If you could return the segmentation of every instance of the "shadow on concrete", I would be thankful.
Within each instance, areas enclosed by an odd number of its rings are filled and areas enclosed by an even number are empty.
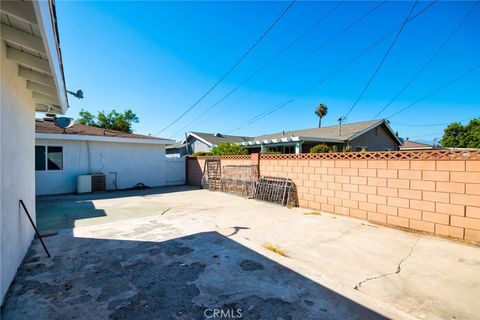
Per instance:
[[[71,229],[75,227],[76,220],[89,219],[103,217],[107,217],[105,210],[95,208],[94,203],[89,201],[76,201],[61,203],[63,204],[59,206],[57,201],[54,206],[51,202],[39,203],[37,200],[36,209],[36,224],[39,231],[43,232],[43,231],[63,229]]]
[[[64,231],[55,236],[47,238],[47,243],[53,255],[51,259],[45,258],[37,239],[33,243],[12,284],[1,310],[2,319],[210,319],[215,309],[230,314],[230,319],[238,319],[239,311],[244,319],[385,319],[385,317],[315,282],[216,232],[199,233],[161,242],[95,239],[73,237],[70,232]]]
[[[97,192],[85,194],[70,194],[48,195],[36,196],[37,201],[47,202],[52,201],[54,202],[59,201],[63,201],[72,200],[79,201],[96,200],[118,198],[141,196],[154,196],[156,195],[161,196],[162,194],[175,193],[186,191],[197,190],[200,188],[196,186],[183,185],[181,186],[177,186],[157,187],[144,189],[134,190],[122,190],[101,192]]]
[[[46,231],[64,229],[70,229],[77,226],[86,226],[90,225],[129,219],[163,214],[169,208],[157,207],[144,207],[140,208],[128,207],[110,207],[107,213],[103,208],[96,208],[92,201],[106,199],[116,199],[128,197],[151,197],[159,196],[170,193],[175,193],[192,190],[198,188],[187,186],[173,186],[169,187],[154,188],[141,190],[134,190],[114,191],[99,193],[39,196],[36,200],[36,221],[38,229],[42,232]]]

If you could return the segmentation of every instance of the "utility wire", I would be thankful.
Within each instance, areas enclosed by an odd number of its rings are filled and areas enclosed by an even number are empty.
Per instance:
[[[470,10],[460,22],[452,31],[446,39],[434,53],[426,62],[417,72],[400,90],[373,118],[374,120],[389,107],[418,77],[430,64],[446,46],[448,43],[463,25],[474,11],[480,1],[476,1]]]
[[[272,80],[277,78],[284,73],[289,70],[301,63],[309,57],[321,49],[325,47],[343,34],[365,19],[381,7],[386,4],[389,0],[385,0],[355,20],[347,26],[330,38],[316,47],[298,60],[293,64],[281,71],[272,78]]]
[[[282,74],[296,66],[302,62],[322,48],[326,47],[326,46],[332,42],[337,38],[360,22],[366,18],[375,11],[381,7],[390,0],[385,0],[355,20],[347,26],[338,32],[333,36],[318,46],[302,57],[293,64],[284,69],[274,76],[266,81],[268,82],[272,81],[278,78]],[[205,121],[208,121],[222,113],[227,109],[235,105],[244,99],[248,96],[255,92],[255,90],[251,90],[251,91],[247,93],[235,102],[229,105],[212,116]],[[433,3],[437,2],[439,0],[435,0]]]
[[[389,119],[410,108],[429,97],[444,89],[465,77],[473,72],[479,68],[480,68],[480,65],[476,65],[476,66],[468,70],[456,78],[450,81],[436,89],[430,92],[419,99],[403,108],[387,117],[387,119]]]
[[[242,123],[237,127],[228,131],[227,133],[231,133],[247,126],[263,118],[284,107],[297,99],[301,96],[323,83],[327,81],[335,75],[354,63],[363,56],[369,52],[390,37],[402,24],[396,26],[384,34],[378,39],[372,43],[359,54],[343,65],[336,69],[324,78],[317,81],[311,84],[300,91],[294,96],[285,102],[274,106],[268,109],[248,120]],[[425,12],[435,4],[439,1],[437,0],[430,3],[423,8],[409,19],[407,23],[409,23]]]
[[[306,35],[314,29],[323,21],[344,3],[346,1],[340,1],[335,5],[327,12],[318,19],[306,29],[298,36],[286,46],[283,48],[275,55],[261,66],[257,70],[251,74],[238,85],[227,93],[227,94],[213,104],[198,117],[194,118],[193,120],[183,127],[174,133],[172,136],[174,136],[188,127],[194,123],[198,121],[211,110],[226,99],[258,74],[293,46]]]
[[[398,39],[409,19],[418,3],[418,0],[413,4],[413,5],[395,37],[387,51],[385,53],[382,59],[361,92],[347,113],[343,118],[346,119],[348,116],[354,109],[363,96],[383,65]]]
[[[286,14],[290,10],[297,0],[293,0],[264,32],[249,48],[227,71],[212,87],[208,90],[192,105],[178,117],[172,122],[161,130],[154,136],[156,136],[164,131],[169,128],[178,121],[195,107],[216,88],[236,67],[251,53],[254,49],[266,36],[275,26]]]

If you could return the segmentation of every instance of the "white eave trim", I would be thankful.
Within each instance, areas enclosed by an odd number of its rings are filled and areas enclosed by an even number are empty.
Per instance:
[[[189,132],[187,136],[188,138],[188,136],[192,136],[203,142],[209,146],[209,147],[213,147],[214,145],[213,143],[209,142],[203,138],[195,134],[196,133]]]
[[[321,138],[317,137],[299,136],[300,140],[305,141],[325,142],[336,143],[343,143],[344,141],[345,140],[330,138]]]
[[[79,134],[57,134],[39,133],[35,133],[35,139],[63,140],[78,141],[92,141],[101,142],[124,143],[144,144],[163,145],[169,145],[175,143],[175,140],[163,139],[151,139],[129,138],[104,136],[77,135]]]
[[[56,31],[54,27],[54,18],[51,11],[51,1],[32,1],[33,4],[39,28],[42,36],[54,81],[57,89],[58,99],[60,103],[62,114],[65,114],[68,108],[68,103],[64,77],[60,59],[60,53],[56,36]]]
[[[321,138],[316,137],[298,136],[292,136],[288,137],[274,138],[270,139],[258,140],[249,141],[240,143],[240,145],[249,146],[255,145],[270,144],[280,144],[294,142],[316,141],[320,142],[343,143],[344,141],[339,139]]]
[[[395,139],[398,143],[400,146],[402,143],[388,123],[385,119],[381,119],[383,120],[379,120],[376,123],[368,127],[361,131],[360,131],[348,138],[349,141],[354,139],[358,137],[376,127],[380,126],[381,124],[385,124],[385,125]]]
[[[421,147],[401,147],[400,145],[399,150],[403,151],[401,150],[427,150],[434,149],[434,147],[427,147],[429,146]]]

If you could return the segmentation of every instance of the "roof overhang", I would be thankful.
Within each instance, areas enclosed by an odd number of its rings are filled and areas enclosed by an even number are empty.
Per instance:
[[[310,141],[317,142],[338,143],[342,143],[345,141],[338,139],[320,138],[316,137],[300,136],[290,136],[286,137],[267,139],[255,140],[239,143],[240,145],[245,146],[267,145],[278,144],[282,144],[296,142],[303,142]]]
[[[187,135],[187,139],[188,137],[188,136],[192,136],[208,145],[210,147],[212,147],[216,145],[212,143],[197,135],[195,133],[189,132]]]
[[[434,147],[432,146],[427,146],[411,147],[404,147],[400,146],[399,149],[402,150],[427,150],[434,149]]]
[[[41,139],[56,140],[82,141],[94,141],[98,142],[121,143],[143,144],[156,145],[169,145],[175,143],[175,140],[163,139],[148,139],[130,138],[126,138],[103,136],[80,135],[76,134],[62,134],[40,133],[35,133],[35,139],[37,140]]]
[[[1,39],[7,44],[7,58],[16,62],[19,68],[18,76],[26,79],[27,89],[31,90],[35,105],[36,111],[60,114],[65,114],[68,108],[68,102],[59,41],[55,10],[55,4],[53,0],[45,1],[1,1],[0,10],[2,14],[1,25]]]
[[[368,127],[363,130],[356,133],[350,137],[349,136],[348,140],[352,140],[360,136],[376,127],[380,126],[380,125],[384,124],[390,133],[398,143],[400,145],[402,145],[402,142],[393,130],[389,124],[385,119],[382,119]]]

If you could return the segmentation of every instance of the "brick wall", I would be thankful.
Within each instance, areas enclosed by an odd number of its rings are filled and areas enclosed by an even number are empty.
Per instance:
[[[190,185],[195,185],[200,186],[202,178],[205,161],[207,159],[213,159],[213,157],[188,157],[187,160],[187,183]],[[227,165],[248,165],[252,164],[251,154],[245,156],[223,157],[222,156],[221,161],[222,166]]]
[[[302,159],[301,155],[296,158],[289,155],[289,159],[276,159],[262,155],[259,162],[260,175],[292,178],[297,187],[299,203],[301,207],[360,218],[383,224],[418,230],[434,234],[472,241],[480,242],[480,161],[476,159],[458,160],[400,160]],[[198,185],[201,178],[204,159],[188,159],[189,183]],[[222,164],[251,164],[249,159],[237,160],[222,158]]]

